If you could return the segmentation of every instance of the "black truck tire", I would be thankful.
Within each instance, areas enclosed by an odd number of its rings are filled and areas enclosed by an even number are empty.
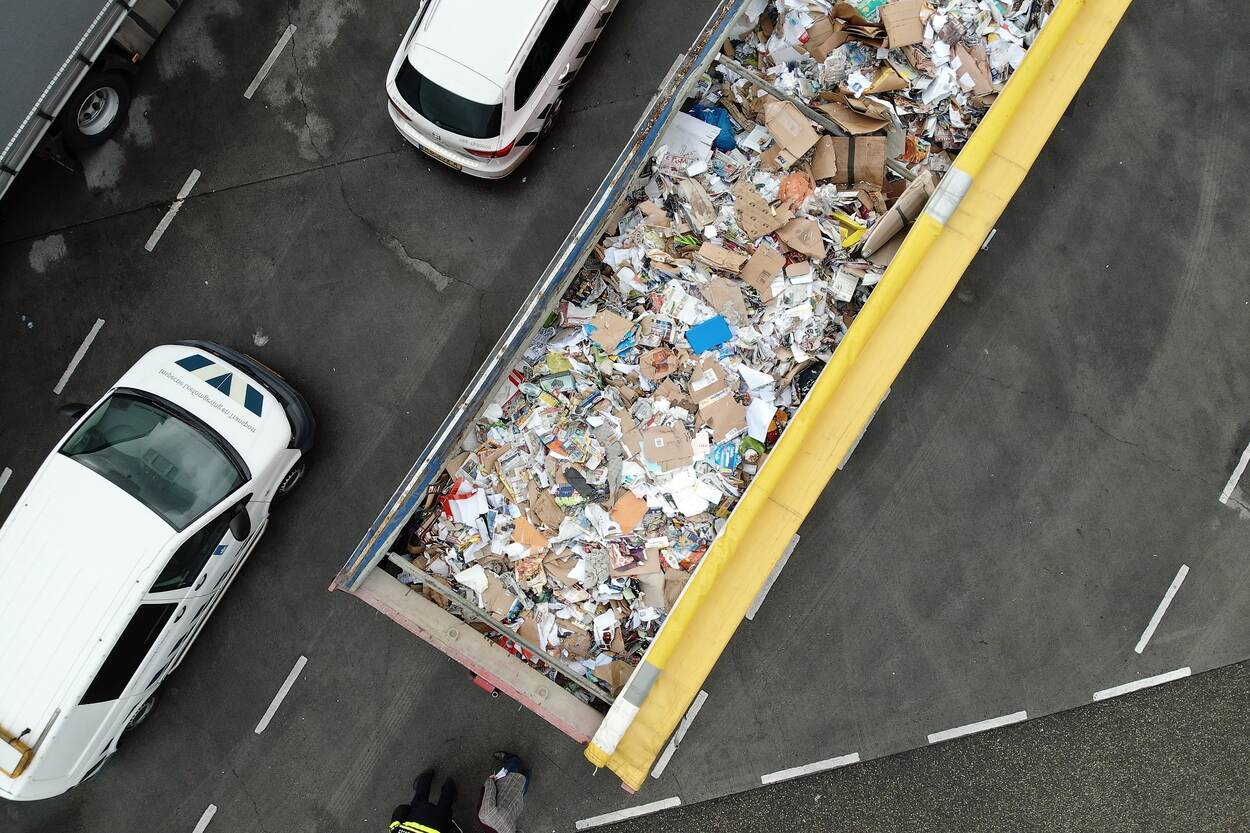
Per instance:
[[[114,70],[93,73],[84,80],[70,97],[57,119],[65,145],[75,151],[100,146],[114,133],[124,120],[127,113],[131,97],[129,78],[122,72]]]

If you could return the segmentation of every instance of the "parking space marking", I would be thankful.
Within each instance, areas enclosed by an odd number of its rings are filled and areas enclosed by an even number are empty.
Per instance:
[[[775,772],[760,776],[761,784],[771,784],[818,772],[834,769],[857,763],[861,760],[858,753],[849,754]]]
[[[928,742],[932,744],[1024,721],[1027,719],[1027,711],[1023,710],[1013,713],[933,733],[928,735]]]
[[[292,37],[296,30],[296,26],[290,23],[267,58],[262,65],[253,79],[244,92],[244,98],[250,100],[272,68],[280,54]]]
[[[1221,494],[1219,499],[1222,504],[1227,504],[1240,479],[1244,473],[1250,460],[1250,443],[1248,443],[1240,458],[1238,463],[1228,481]]]
[[[681,805],[680,797],[675,796],[669,798],[630,808],[624,809],[576,821],[576,830],[584,830],[617,822],[657,812]]]
[[[2,491],[12,475],[12,469],[6,466],[0,473],[0,491]]]
[[[1115,687],[1095,692],[1092,699],[1096,702],[1176,680],[1189,676],[1192,672],[1188,666],[1180,669],[1141,679]]]
[[[53,390],[54,394],[59,396],[63,391],[71,376],[105,323],[104,319],[97,319],[95,323],[73,356],[68,366]]]
[[[168,210],[145,244],[145,249],[151,253],[180,209],[201,175],[200,169],[193,169]]]
[[[1134,649],[1136,653],[1141,654],[1152,636],[1186,576],[1189,568],[1183,563],[1154,613],[1150,621]]]
[[[202,833],[208,826],[217,811],[216,804],[209,804],[194,828],[192,833]]]
[[[254,731],[258,736],[265,730],[276,713],[280,705],[289,692],[307,662],[307,658],[301,654],[293,668],[273,699]]]
[[[692,704],[679,724],[662,755],[655,765],[651,774],[653,778],[659,778],[662,774],[676,750],[682,741],[691,724],[708,696],[706,691],[700,690]]]

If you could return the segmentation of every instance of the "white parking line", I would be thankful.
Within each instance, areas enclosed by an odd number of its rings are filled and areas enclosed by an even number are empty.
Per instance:
[[[307,657],[300,655],[293,668],[273,699],[254,731],[259,735],[266,729],[282,702],[289,692],[307,662]]]
[[[203,833],[211,821],[217,810],[216,804],[209,804],[194,828],[192,833]]]
[[[1189,568],[1182,564],[1147,626],[1134,649],[1136,653],[1141,654],[1152,636],[1186,576]]]
[[[290,24],[280,37],[277,43],[243,94],[245,99],[250,100],[260,85],[271,70],[280,54],[292,37],[296,30],[295,24]]]
[[[145,244],[145,248],[149,253],[153,250],[166,230],[169,226],[200,177],[201,173],[198,169],[193,169],[168,210]]]
[[[576,830],[584,830],[608,824],[657,812],[681,805],[680,797],[673,796],[669,798],[636,807],[628,808],[597,816],[577,821]]]
[[[1021,711],[934,733],[928,735],[928,742],[932,744],[1024,721],[1027,717],[1027,711]]]
[[[1191,670],[1188,666],[1170,672],[1138,680],[1111,688],[1095,692],[1092,699],[1096,702],[1186,677],[1190,675]]]
[[[97,319],[95,323],[71,359],[70,363],[54,388],[54,395],[61,395],[68,381],[101,329],[105,323],[104,319]]]
[[[0,490],[1,492],[9,480],[12,474],[11,468],[5,467],[0,473]]]
[[[651,773],[653,778],[659,778],[662,774],[688,730],[708,696],[706,691],[700,690],[692,704],[676,729],[665,750],[657,762]]]
[[[760,779],[762,784],[770,784],[787,780],[817,772],[825,771],[838,768],[860,762],[860,757],[858,753],[849,754],[775,772],[763,775]]]
[[[1250,444],[1248,444],[1241,456],[1238,463],[1228,481],[1221,494],[1219,499],[1221,503],[1226,504],[1230,498],[1232,493],[1241,477],[1244,473],[1250,460]]]

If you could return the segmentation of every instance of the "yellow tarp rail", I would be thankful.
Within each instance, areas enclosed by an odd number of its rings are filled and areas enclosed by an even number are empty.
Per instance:
[[[1130,0],[1062,0],[1015,73],[934,194],[851,329],[711,548],[635,674],[584,754],[594,765],[610,767],[629,788],[640,789],[655,758],[696,695],[778,559],[840,463],[845,458],[1022,181],[1126,9]]]

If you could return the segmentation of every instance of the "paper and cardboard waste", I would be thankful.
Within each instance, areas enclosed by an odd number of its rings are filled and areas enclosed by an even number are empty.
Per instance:
[[[667,127],[644,173],[644,183],[619,206],[604,236],[488,407],[478,417],[395,548],[419,570],[436,577],[505,628],[486,623],[428,585],[421,592],[559,681],[553,661],[613,694],[623,686],[735,505],[884,273],[885,266],[962,146],[1020,62],[1050,9],[1049,0],[862,0],[832,4],[811,0],[755,0],[723,53],[782,94],[779,98],[726,64],[715,63]],[[835,136],[804,114],[797,103],[813,107],[841,128]]]

